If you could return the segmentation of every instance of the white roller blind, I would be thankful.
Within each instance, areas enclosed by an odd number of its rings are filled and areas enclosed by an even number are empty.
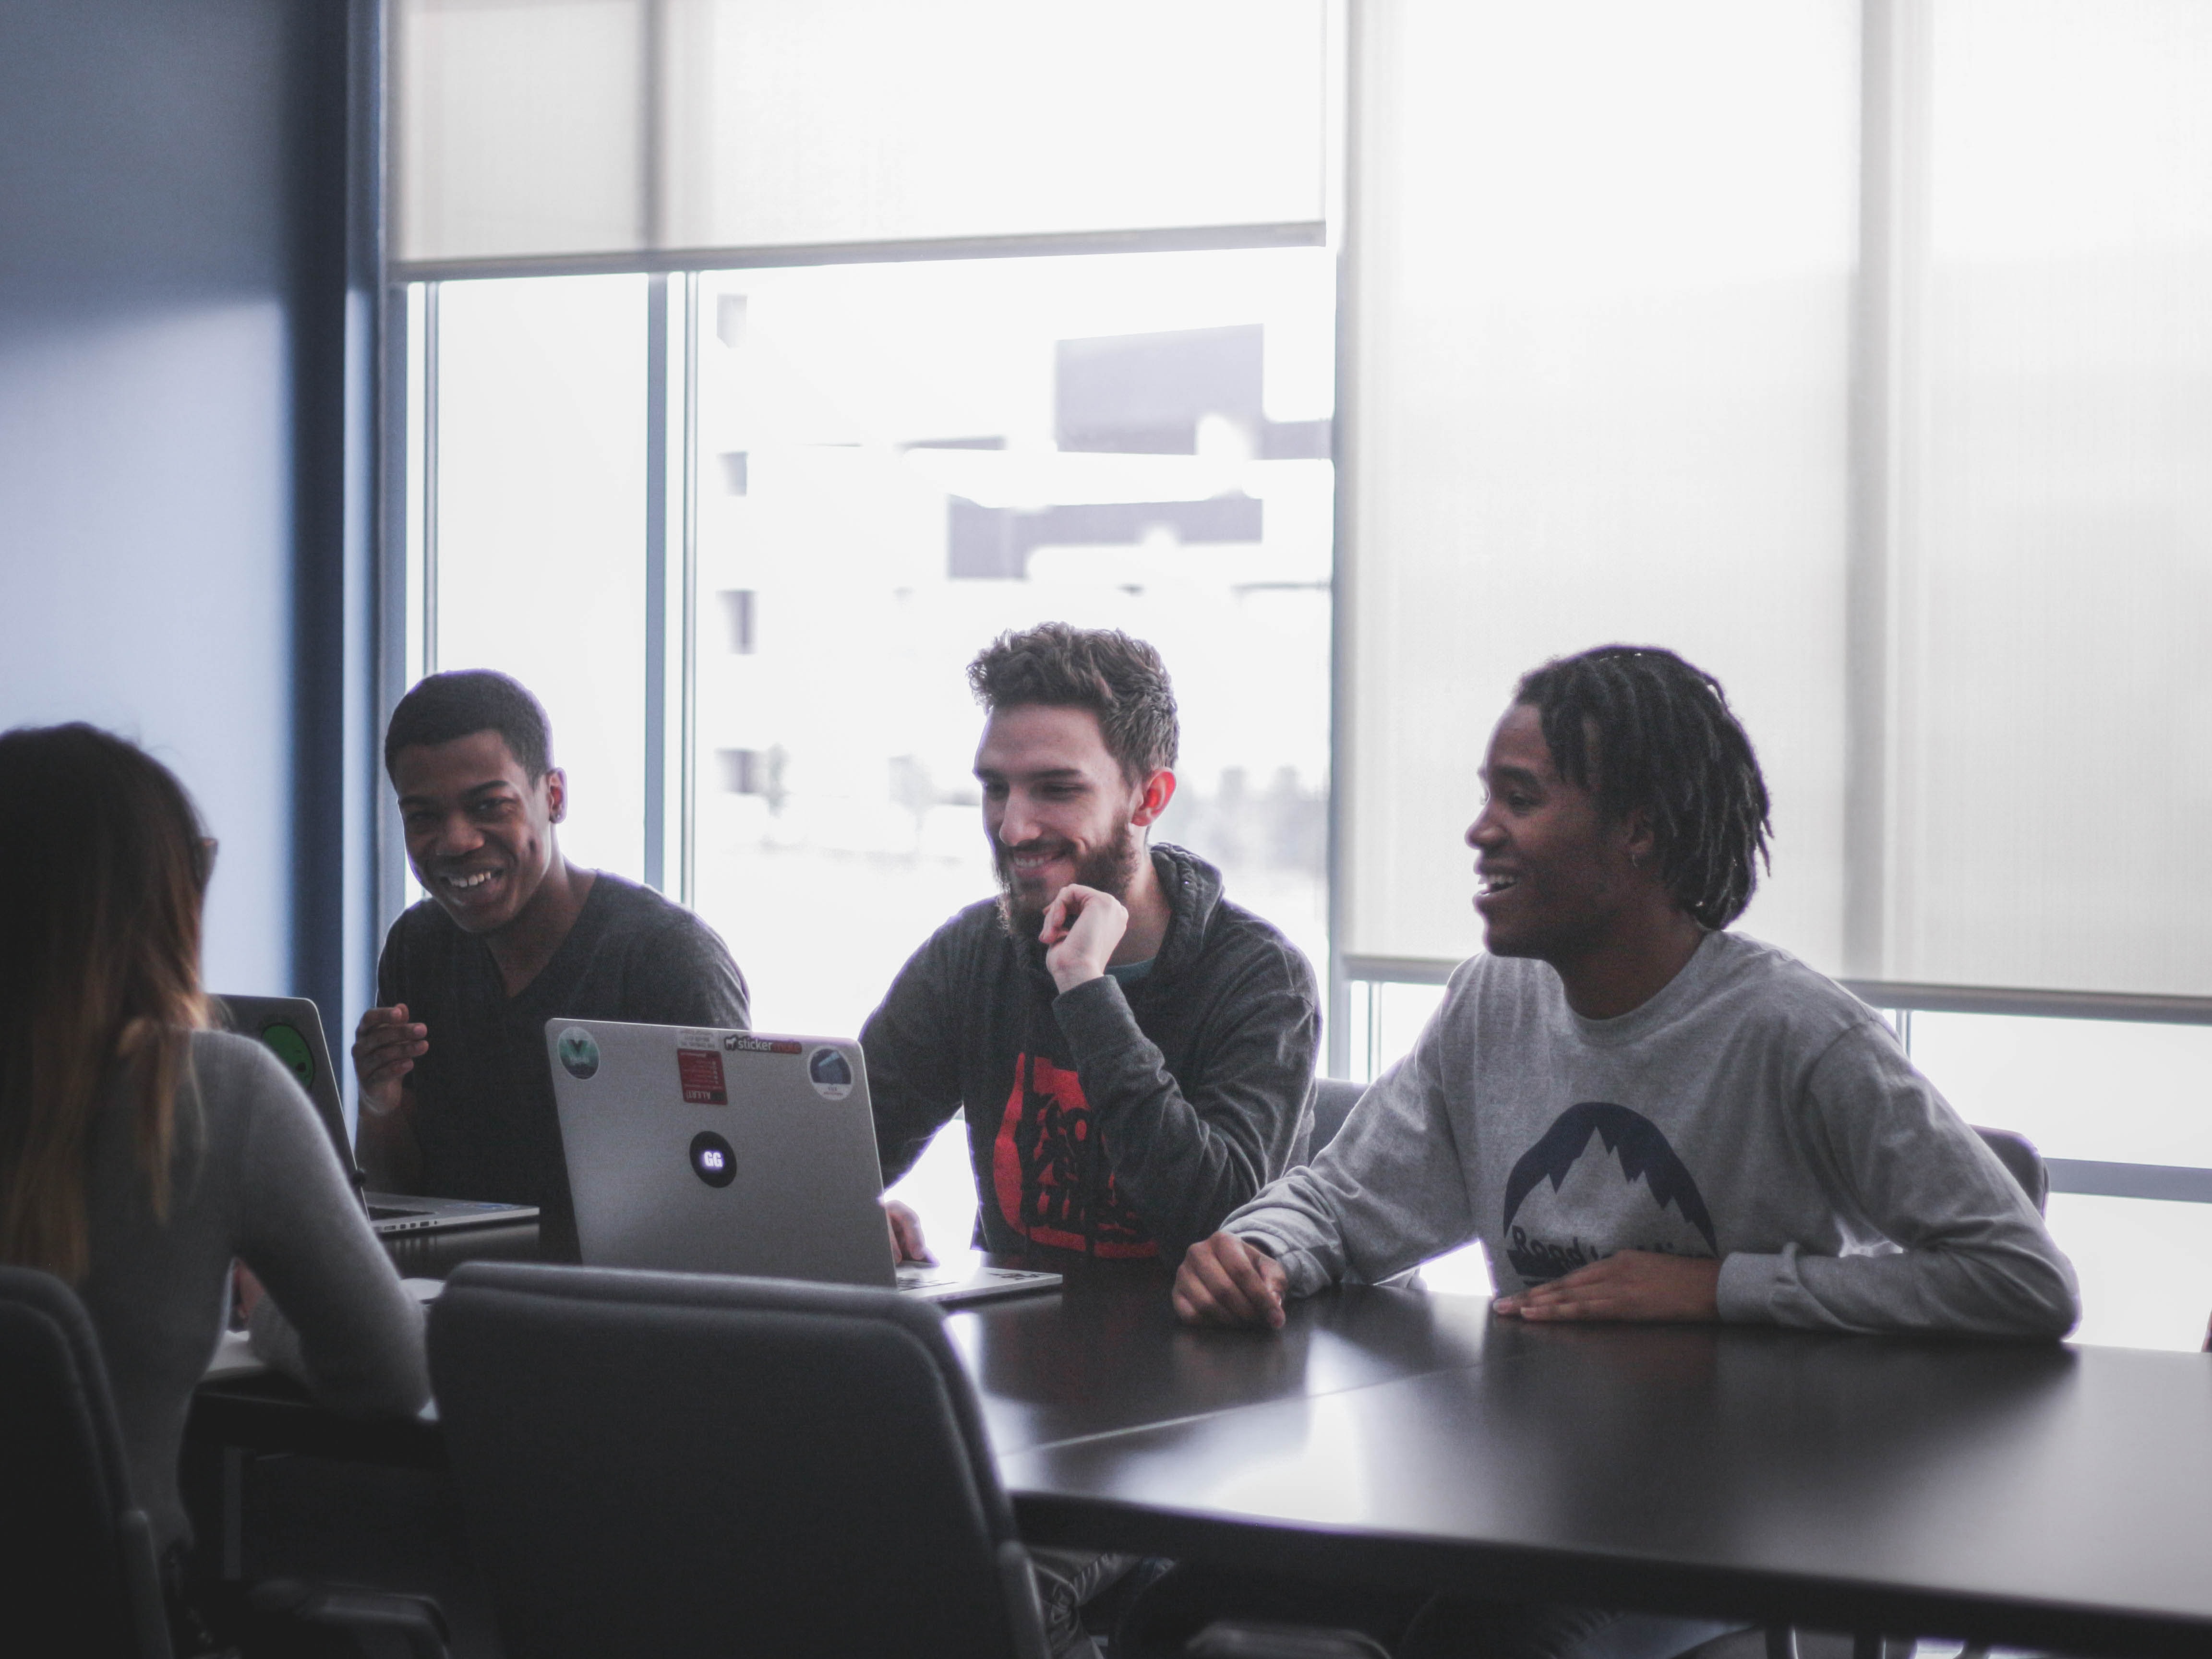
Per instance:
[[[1551,655],[1615,641],[1671,646],[1721,676],[1754,735],[1777,798],[1775,871],[1745,925],[1828,966],[1838,965],[1841,923],[1847,331],[1855,234],[1856,9],[1841,0],[1701,0],[1676,4],[1396,0],[1361,9],[1349,479],[1354,518],[1348,562],[1348,841],[1340,860],[1350,955],[1453,960],[1479,945],[1464,830],[1478,809],[1480,757],[1518,674]]]
[[[2212,8],[2191,0],[1943,0],[1927,34],[1925,199],[1911,293],[1917,361],[1906,382],[1909,453],[1893,590],[1901,626],[1892,705],[1892,835],[1881,971],[1892,979],[2212,996],[2212,887],[2205,862],[2212,812]]]
[[[2212,9],[2194,0],[1940,0],[1884,7],[1866,82],[1880,169],[1859,179],[1857,9],[1810,1],[1534,6],[1401,2],[1362,13],[1351,465],[1348,953],[1446,960],[1474,948],[1463,829],[1483,738],[1516,673],[1548,655],[1615,639],[1675,647],[1723,678],[1761,750],[1777,802],[1774,877],[1742,924],[1833,971],[1892,982],[2212,997],[2212,884],[2201,875],[2212,771]],[[1854,222],[1875,234],[1863,276]]]
[[[465,258],[550,252],[595,252],[639,247],[646,233],[644,0],[401,0],[393,57],[395,130],[393,220],[398,257]]]
[[[418,261],[1316,222],[1324,213],[1325,43],[1322,0],[400,0],[397,84],[398,258]]]

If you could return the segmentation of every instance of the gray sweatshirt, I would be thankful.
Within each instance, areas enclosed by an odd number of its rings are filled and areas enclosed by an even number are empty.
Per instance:
[[[191,1078],[179,1088],[169,1218],[158,1221],[135,1155],[130,1113],[109,1109],[95,1120],[88,1161],[90,1271],[77,1289],[100,1339],[137,1502],[149,1513],[160,1548],[189,1539],[176,1468],[189,1405],[227,1320],[231,1261],[243,1258],[270,1292],[253,1319],[253,1345],[267,1358],[301,1376],[327,1406],[356,1414],[409,1414],[428,1398],[422,1316],[371,1231],[313,1109],[281,1063],[258,1042],[227,1033],[193,1034]]]
[[[1909,1063],[1884,1022],[1844,989],[1779,950],[1736,934],[1711,933],[1673,981],[1639,1009],[1610,1020],[1574,1014],[1554,969],[1535,960],[1474,957],[1455,971],[1443,1004],[1409,1054],[1372,1085],[1322,1157],[1267,1187],[1225,1224],[1278,1257],[1301,1296],[1342,1279],[1375,1282],[1474,1237],[1486,1244],[1501,1293],[1525,1288],[1626,1249],[1721,1259],[1718,1299],[1723,1319],[1863,1331],[1920,1330],[2057,1338],[2079,1317],[2075,1275],[2025,1194],[1978,1138]]]

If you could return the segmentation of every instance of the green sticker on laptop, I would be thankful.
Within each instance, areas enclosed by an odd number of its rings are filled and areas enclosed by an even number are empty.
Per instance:
[[[264,1027],[260,1034],[264,1042],[293,1073],[304,1089],[312,1089],[315,1077],[315,1066],[311,1048],[301,1032],[291,1024],[277,1022]]]

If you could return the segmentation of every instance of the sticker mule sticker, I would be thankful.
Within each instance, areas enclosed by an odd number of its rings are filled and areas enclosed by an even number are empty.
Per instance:
[[[712,1049],[682,1048],[677,1053],[683,1100],[687,1103],[721,1105],[729,1104],[720,1053]]]
[[[722,1048],[732,1052],[761,1053],[796,1055],[803,1052],[803,1045],[798,1042],[787,1040],[772,1040],[733,1034],[722,1037]]]

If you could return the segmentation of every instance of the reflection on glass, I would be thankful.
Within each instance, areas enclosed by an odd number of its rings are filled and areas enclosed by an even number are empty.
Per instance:
[[[1184,726],[1177,799],[1156,833],[1221,865],[1230,896],[1282,927],[1317,963],[1325,959],[1334,269],[1323,250],[852,266],[740,272],[702,279],[694,900],[745,966],[763,1028],[854,1033],[906,957],[953,912],[994,890],[971,766],[981,720],[964,680],[965,665],[994,634],[1050,618],[1127,630],[1156,644],[1174,676]]]

